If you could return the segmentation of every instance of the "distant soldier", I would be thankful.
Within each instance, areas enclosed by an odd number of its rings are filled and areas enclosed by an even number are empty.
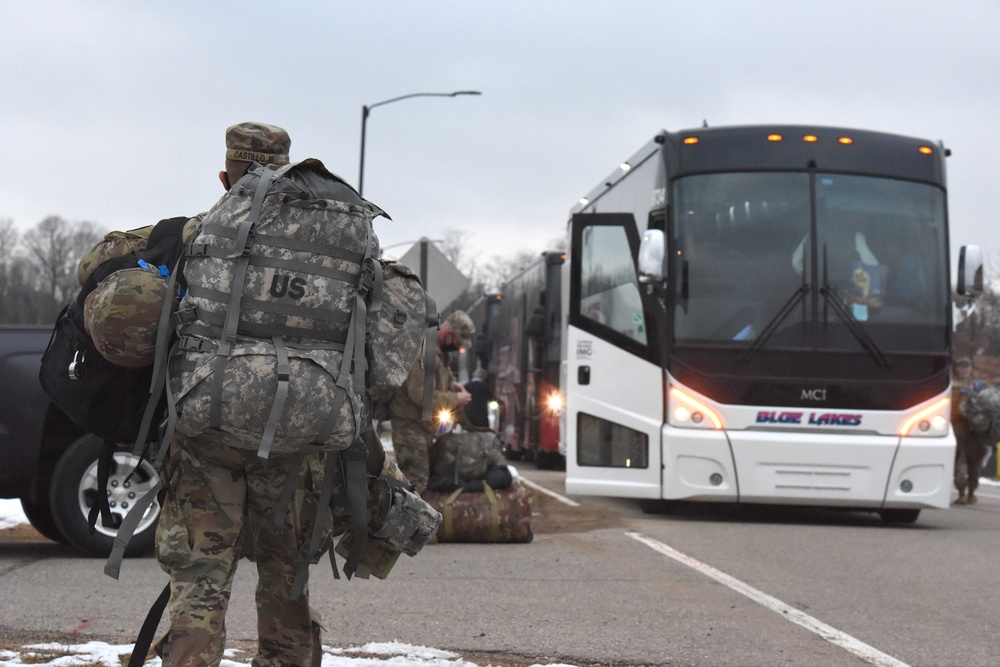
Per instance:
[[[452,374],[448,362],[448,353],[471,344],[475,329],[473,322],[464,311],[456,311],[447,317],[436,333],[436,361],[432,403],[432,419],[426,422],[421,420],[424,401],[424,386],[425,376],[422,353],[415,360],[403,385],[394,391],[389,406],[392,428],[392,441],[398,466],[419,495],[426,490],[430,472],[429,449],[435,437],[443,429],[442,417],[454,424],[457,409],[471,401],[471,396]],[[444,410],[448,416],[441,415]]]
[[[970,358],[965,357],[955,360],[952,394],[952,422],[957,442],[955,468],[955,485],[959,495],[955,504],[974,504],[978,501],[975,495],[983,468],[1000,438],[1000,389],[991,386],[972,378],[972,366]]]
[[[489,403],[497,400],[486,382],[489,373],[484,369],[480,368],[475,371],[472,379],[464,385],[471,397],[470,401],[465,407],[465,414],[468,421],[472,426],[483,428],[489,428]]]

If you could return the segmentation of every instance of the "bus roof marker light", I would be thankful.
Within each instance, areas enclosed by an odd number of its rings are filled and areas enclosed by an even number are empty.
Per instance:
[[[945,397],[909,417],[900,427],[900,435],[904,436],[908,435],[913,426],[919,422],[925,419],[937,411],[946,408],[951,399]]]
[[[767,140],[771,142],[778,142],[782,141],[783,137],[781,134],[774,133],[767,135]]]
[[[683,143],[686,145],[693,145],[699,143],[699,138],[696,136],[688,136],[683,139]]]
[[[631,169],[631,165],[627,162],[623,162],[622,164],[621,162],[620,168],[623,172],[627,172]]]
[[[932,147],[924,145],[923,145],[918,148],[919,152],[926,155],[930,155],[934,152]]]
[[[854,142],[853,138],[845,136],[842,136],[838,138],[838,143],[845,145],[850,145]]]
[[[815,135],[809,134],[802,136],[802,140],[807,143],[815,143],[818,141],[818,137]]]
[[[581,205],[586,206],[589,202],[589,200],[585,197],[584,197],[580,199],[579,202]]]

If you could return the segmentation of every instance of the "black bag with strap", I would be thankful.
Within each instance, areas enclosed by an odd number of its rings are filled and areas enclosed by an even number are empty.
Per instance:
[[[154,228],[147,248],[105,260],[87,277],[76,298],[65,307],[58,317],[48,346],[42,357],[39,379],[43,388],[53,402],[81,429],[112,443],[133,443],[138,436],[150,389],[153,367],[129,368],[112,363],[101,355],[84,325],[84,305],[87,298],[104,279],[117,271],[136,266],[140,259],[154,265],[174,266],[183,251],[182,231],[188,216],[161,220]],[[160,402],[158,411],[161,417],[166,403]],[[148,435],[147,441],[153,439],[155,432]]]

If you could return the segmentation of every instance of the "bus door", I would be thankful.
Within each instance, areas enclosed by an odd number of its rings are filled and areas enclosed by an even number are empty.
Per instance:
[[[663,420],[663,374],[656,348],[655,301],[637,281],[635,261],[640,237],[632,214],[587,213],[574,215],[571,224],[567,321],[562,374],[566,399],[565,429],[567,493],[642,498],[661,498],[661,428]]]

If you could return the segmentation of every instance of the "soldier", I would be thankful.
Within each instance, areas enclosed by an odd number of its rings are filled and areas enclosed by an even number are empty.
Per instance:
[[[978,501],[975,495],[983,469],[990,458],[1000,436],[1000,390],[972,378],[972,362],[967,356],[955,360],[952,393],[952,424],[957,441],[954,477],[958,495],[955,504],[974,504]]]
[[[426,490],[430,472],[429,452],[430,446],[446,421],[455,422],[457,408],[466,404],[471,400],[471,396],[452,374],[448,365],[447,353],[471,344],[475,329],[471,319],[464,311],[456,311],[447,317],[436,334],[436,360],[431,421],[421,421],[424,398],[424,378],[423,355],[419,355],[412,365],[408,376],[401,387],[394,391],[389,406],[391,420],[393,446],[398,466],[417,492],[421,494]]]
[[[294,493],[280,535],[271,530],[274,512],[294,458],[274,454],[264,461],[254,451],[237,449],[208,439],[175,435],[166,470],[166,491],[157,530],[157,559],[170,578],[169,630],[156,647],[165,667],[174,665],[197,666],[220,665],[225,647],[225,617],[237,563],[242,555],[256,561],[259,578],[256,593],[258,620],[258,651],[252,662],[255,667],[287,665],[319,665],[322,657],[318,621],[309,606],[307,587],[297,601],[289,598],[300,557],[308,549],[320,480],[315,477],[322,468],[315,454],[301,460],[302,487]],[[225,168],[218,176],[228,191],[254,163],[287,165],[290,139],[283,129],[259,123],[242,123],[228,128],[225,135],[227,150]]]
[[[482,428],[489,428],[489,404],[497,400],[492,391],[487,384],[488,374],[484,368],[478,368],[474,373],[472,379],[464,385],[472,398],[465,408],[465,414],[468,421],[472,426]]]

